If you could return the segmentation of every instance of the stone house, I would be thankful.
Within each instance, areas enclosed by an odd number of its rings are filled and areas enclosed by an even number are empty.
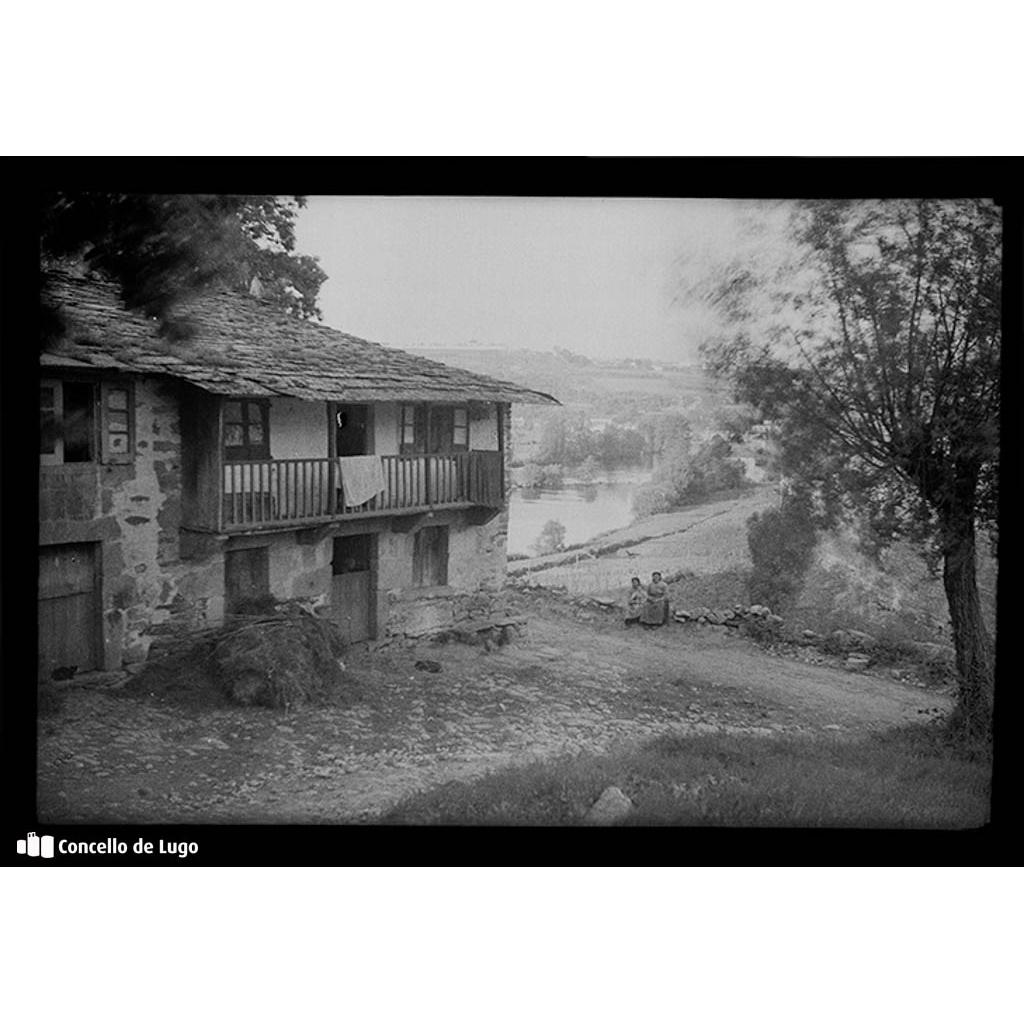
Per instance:
[[[226,616],[294,598],[333,618],[349,640],[431,633],[468,616],[487,615],[505,578],[511,402],[556,402],[548,395],[372,343],[289,315],[253,296],[219,292],[181,304],[195,331],[190,340],[167,342],[150,319],[124,309],[113,286],[95,280],[55,273],[48,287],[67,324],[61,341],[41,355],[41,427],[39,533],[39,670],[42,678],[63,667],[112,670],[142,662],[158,639],[220,624]]]

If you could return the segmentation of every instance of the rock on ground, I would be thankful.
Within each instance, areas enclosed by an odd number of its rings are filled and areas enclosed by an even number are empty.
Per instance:
[[[629,814],[634,808],[632,801],[617,787],[607,787],[588,811],[587,820],[595,824],[610,824],[621,819]]]

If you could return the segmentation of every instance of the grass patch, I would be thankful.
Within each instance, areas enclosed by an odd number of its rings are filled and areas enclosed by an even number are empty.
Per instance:
[[[601,755],[578,755],[499,771],[472,782],[453,782],[405,799],[384,820],[387,824],[585,825],[587,812],[606,786],[617,786],[633,801],[634,809],[621,823],[627,825],[819,827],[954,829],[978,827],[988,821],[991,766],[985,753],[961,751],[944,743],[940,726],[922,724],[863,739],[735,736],[723,733],[659,738],[631,751]]]
[[[670,576],[670,603],[674,609],[692,609],[702,607],[717,609],[730,609],[736,604],[749,604],[747,585],[748,573],[746,569],[733,568],[722,571],[700,575],[690,571],[684,571],[678,577]]]

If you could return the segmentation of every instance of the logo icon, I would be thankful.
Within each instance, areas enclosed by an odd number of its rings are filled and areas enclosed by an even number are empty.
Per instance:
[[[26,840],[17,840],[17,854],[33,857],[54,858],[54,837],[47,835],[40,837],[34,832],[29,832]]]

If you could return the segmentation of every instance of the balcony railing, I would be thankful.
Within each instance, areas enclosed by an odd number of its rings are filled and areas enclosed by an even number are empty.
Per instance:
[[[345,503],[337,459],[296,459],[225,462],[220,509],[221,530],[317,522],[390,514],[398,515],[449,507],[479,506],[499,509],[504,503],[502,452],[483,451],[436,455],[380,455],[385,489],[367,502],[356,506]]]

